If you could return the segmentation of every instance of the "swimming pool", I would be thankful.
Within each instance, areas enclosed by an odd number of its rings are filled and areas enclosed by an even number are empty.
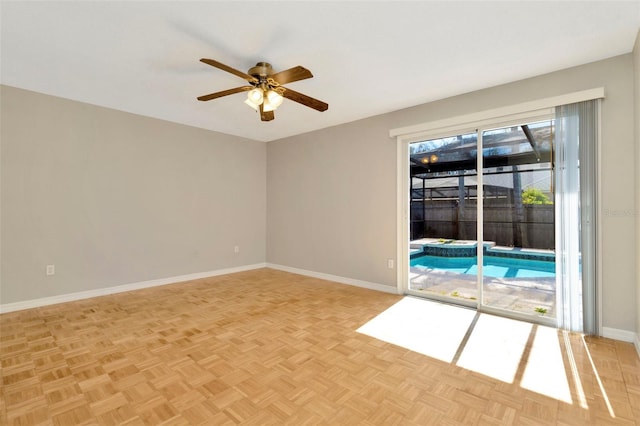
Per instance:
[[[555,278],[555,263],[551,261],[530,260],[491,256],[485,255],[483,258],[483,275],[487,277],[502,278]],[[464,274],[477,275],[477,257],[443,257],[437,256],[425,255],[411,259],[410,266],[419,268],[432,269]]]

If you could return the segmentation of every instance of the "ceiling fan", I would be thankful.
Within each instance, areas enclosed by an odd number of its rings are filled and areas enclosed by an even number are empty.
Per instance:
[[[270,121],[275,118],[274,111],[283,101],[283,97],[322,112],[328,109],[328,104],[283,86],[285,84],[313,77],[312,73],[301,65],[276,73],[270,64],[265,62],[259,62],[245,73],[214,60],[202,58],[201,62],[231,73],[246,80],[250,85],[234,88],[197,97],[198,101],[206,101],[241,92],[248,92],[246,103],[260,113],[261,121]]]

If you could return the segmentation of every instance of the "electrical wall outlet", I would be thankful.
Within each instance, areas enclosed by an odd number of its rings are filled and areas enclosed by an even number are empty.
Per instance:
[[[55,265],[46,265],[46,275],[49,276],[55,275]]]
[[[234,246],[234,253],[237,253],[235,254],[239,253],[240,249],[239,246]]]
[[[387,266],[389,269],[393,269],[394,267],[394,259],[387,259]]]

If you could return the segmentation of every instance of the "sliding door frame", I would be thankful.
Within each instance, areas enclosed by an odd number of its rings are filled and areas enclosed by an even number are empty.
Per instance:
[[[598,88],[505,107],[392,130],[389,135],[396,138],[397,143],[397,291],[402,294],[418,294],[409,290],[409,214],[410,210],[409,183],[409,144],[416,142],[472,132],[478,132],[479,154],[481,148],[483,131],[511,125],[545,120],[555,116],[555,106],[595,99],[604,98],[604,88]],[[482,193],[478,190],[478,268],[479,296],[476,302],[460,304],[485,312],[505,315],[518,319],[538,322],[548,325],[557,325],[557,319],[539,317],[483,306],[482,301],[482,220]],[[596,270],[597,317],[601,324],[601,317],[601,238],[597,235],[595,248]],[[478,179],[478,188],[482,188],[483,155],[478,155],[477,161]],[[599,203],[600,197],[596,197],[596,229],[600,230],[601,207]],[[450,303],[450,299],[430,294],[430,298]],[[600,189],[600,174],[596,178],[596,194]],[[600,152],[600,141],[596,147],[596,152]]]

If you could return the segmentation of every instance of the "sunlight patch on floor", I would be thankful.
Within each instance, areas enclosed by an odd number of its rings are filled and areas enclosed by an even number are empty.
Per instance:
[[[577,364],[573,349],[571,345],[571,339],[568,331],[564,330],[562,334],[564,342],[564,349],[567,356],[567,360],[571,374],[571,378],[575,389],[575,393],[581,408],[588,409],[588,406],[584,389]]]
[[[472,322],[476,311],[411,297],[405,297],[358,329],[358,332],[446,362],[452,361]]]
[[[588,346],[583,335],[582,339],[582,343],[589,360],[591,366],[599,388],[600,388],[601,393],[610,415],[613,419],[616,417],[613,407],[609,399],[608,395],[604,386],[601,379],[590,351]]]
[[[513,383],[521,359],[533,325],[528,323],[490,315],[481,314],[457,363],[458,366],[471,370],[508,383]]]
[[[515,383],[528,390],[571,404],[572,400],[568,374],[557,329],[477,312],[473,310],[414,297],[405,297],[359,328],[358,332],[369,336],[460,367],[508,383]],[[579,377],[573,377],[579,398],[583,392]],[[572,354],[568,354],[568,364],[575,363]],[[586,402],[577,401],[583,406]]]
[[[563,360],[562,350],[560,344],[557,330],[553,328],[541,326],[537,326],[533,342],[523,376],[520,384],[524,388],[568,403],[572,403],[571,393]]]

